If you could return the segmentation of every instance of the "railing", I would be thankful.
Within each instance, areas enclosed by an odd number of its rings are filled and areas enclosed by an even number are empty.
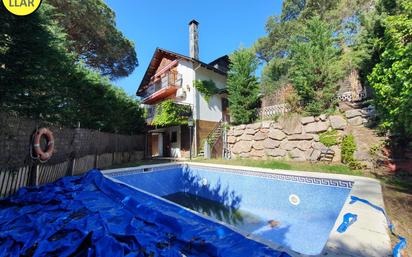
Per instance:
[[[260,119],[271,119],[278,115],[281,115],[290,111],[290,109],[287,104],[280,104],[276,105],[263,107],[257,110],[257,114]]]
[[[113,165],[131,162],[135,162],[144,158],[144,151],[131,151],[129,152],[117,152],[100,154],[90,155],[68,159],[61,162],[50,164],[48,163],[27,165],[19,167],[0,168],[0,198],[6,197],[12,195],[20,188],[28,186],[35,186],[53,182],[62,177],[74,175],[81,175],[93,168],[105,169]]]
[[[148,97],[158,91],[164,88],[171,86],[181,87],[182,81],[182,75],[176,72],[170,71],[165,73],[164,73],[161,78],[158,79],[154,82],[146,89],[142,95],[143,99]]]
[[[358,93],[354,92],[345,92],[337,96],[337,98],[339,101],[346,102],[356,102],[364,100],[368,98],[368,95],[366,90],[365,89]]]

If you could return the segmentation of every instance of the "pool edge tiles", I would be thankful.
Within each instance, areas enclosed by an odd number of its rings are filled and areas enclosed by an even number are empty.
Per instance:
[[[285,181],[326,186],[338,187],[352,189],[354,182],[349,180],[337,179],[321,177],[286,174],[277,171],[282,171],[280,170],[272,170],[273,172],[262,172],[258,170],[252,170],[244,169],[245,167],[240,166],[236,168],[219,167],[199,165],[190,163],[190,164],[183,163],[181,164],[172,164],[159,166],[155,165],[152,167],[143,167],[127,168],[127,170],[118,169],[112,170],[107,170],[105,174],[109,174],[113,177],[124,176],[136,173],[148,172],[153,171],[165,171],[169,169],[177,168],[181,167],[183,168],[192,166],[199,167],[203,167],[209,170],[217,172],[224,172],[235,173],[241,175],[257,176],[260,177]]]
[[[360,256],[364,257],[369,256],[377,256],[381,257],[390,255],[390,240],[386,228],[387,225],[386,220],[381,214],[361,204],[349,204],[349,196],[343,206],[321,254],[311,256]],[[258,173],[269,174],[283,175],[323,179],[341,180],[351,182],[352,189],[349,195],[354,195],[368,200],[382,207],[383,207],[383,199],[379,181],[369,178],[336,174],[295,171],[275,169],[271,169],[214,164],[192,163],[183,162],[181,163],[165,164],[135,167],[135,168],[122,169],[103,171],[106,175],[118,174],[119,171],[132,173],[142,171],[145,169],[156,169],[163,170],[169,167],[175,167],[184,165],[209,168],[221,169],[238,173],[247,172],[253,172],[254,175]],[[335,231],[343,219],[343,215],[348,212],[355,213],[359,215],[357,222],[353,225],[343,235]],[[291,250],[286,251],[292,256],[308,256],[297,253]],[[276,244],[272,244],[253,238],[252,239],[275,248]],[[328,186],[335,186],[333,183]],[[298,181],[294,182],[303,183]]]
[[[312,176],[308,176],[287,174],[276,172],[279,170],[272,170],[275,172],[261,172],[257,170],[252,170],[254,171],[243,169],[245,167],[241,167],[237,169],[233,168],[217,167],[206,167],[202,165],[191,164],[187,166],[194,166],[207,168],[209,170],[213,170],[217,172],[229,172],[238,174],[243,175],[257,176],[265,178],[294,182],[301,183],[319,185],[336,187],[352,189],[354,182],[352,181],[339,179],[325,178],[321,178]]]

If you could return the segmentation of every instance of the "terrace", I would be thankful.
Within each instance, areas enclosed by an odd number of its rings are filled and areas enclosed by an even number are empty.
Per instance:
[[[140,96],[142,97],[142,104],[153,104],[171,96],[175,94],[177,90],[181,87],[182,83],[182,75],[175,71],[168,71],[154,78],[153,80]]]

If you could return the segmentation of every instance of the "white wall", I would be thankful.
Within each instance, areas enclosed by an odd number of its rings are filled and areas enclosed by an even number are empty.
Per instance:
[[[217,122],[222,119],[222,111],[221,96],[217,95],[212,96],[208,102],[204,98],[202,94],[196,90],[192,90],[197,93],[196,100],[196,106],[197,112],[196,119],[208,121],[212,121]],[[226,87],[226,76],[221,75],[217,73],[202,67],[201,67],[196,70],[195,79],[198,80],[213,80],[218,88],[222,89]]]
[[[184,60],[180,60],[178,65],[177,68],[177,72],[181,74],[182,76],[182,88],[185,90],[186,94],[186,98],[184,99],[176,99],[176,102],[187,104],[193,104],[194,100],[194,91],[192,90],[193,86],[194,75],[193,68],[193,64],[190,62]]]

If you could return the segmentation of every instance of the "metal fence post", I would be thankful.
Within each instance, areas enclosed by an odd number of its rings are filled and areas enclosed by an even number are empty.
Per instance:
[[[36,163],[35,163],[31,166],[30,173],[30,186],[38,186],[39,184],[39,165]]]
[[[100,168],[99,167],[99,155],[97,154],[95,154],[94,167],[96,169]]]

